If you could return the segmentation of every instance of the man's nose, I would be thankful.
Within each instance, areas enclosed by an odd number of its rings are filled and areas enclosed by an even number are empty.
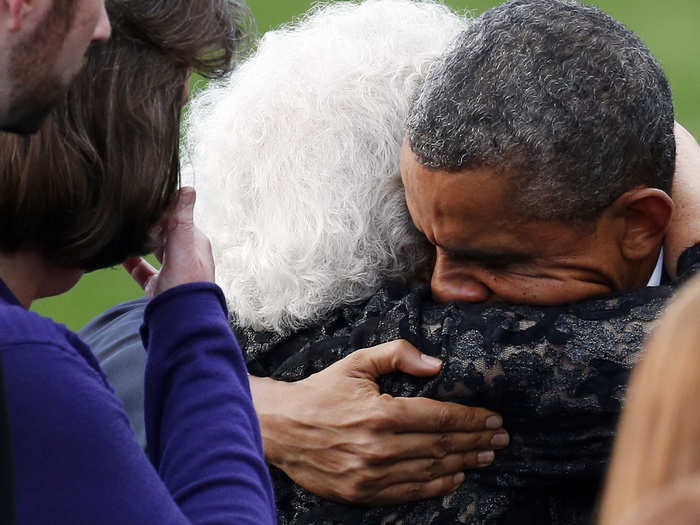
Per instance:
[[[434,299],[440,302],[454,302],[458,301],[478,303],[487,301],[491,295],[491,290],[475,277],[467,274],[455,273],[447,276],[436,267],[431,280],[431,286]]]
[[[107,12],[103,2],[101,9],[100,15],[91,40],[100,41],[105,41],[109,39],[111,35],[111,26]]]

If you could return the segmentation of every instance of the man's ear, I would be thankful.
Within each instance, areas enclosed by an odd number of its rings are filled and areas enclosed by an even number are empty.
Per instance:
[[[616,211],[624,220],[624,229],[622,233],[621,246],[623,256],[630,260],[641,260],[653,254],[662,244],[673,213],[673,201],[667,193],[659,189],[646,187],[630,190],[617,199],[613,204]]]

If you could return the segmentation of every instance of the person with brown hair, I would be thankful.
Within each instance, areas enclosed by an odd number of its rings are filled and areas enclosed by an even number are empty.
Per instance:
[[[192,69],[213,78],[228,72],[243,35],[240,27],[249,14],[238,0],[110,0],[107,7],[114,24],[113,40],[90,50],[85,67],[67,97],[34,137],[0,136],[0,317],[0,345],[15,474],[15,510],[18,523],[217,523],[275,523],[272,488],[263,457],[262,442],[241,352],[229,327],[223,294],[213,282],[214,270],[209,242],[193,224],[194,191],[183,188],[177,198],[179,119]],[[131,258],[126,264],[151,297],[141,334],[149,351],[145,406],[149,458],[138,445],[122,407],[91,352],[75,333],[27,310],[34,299],[68,291],[86,270],[107,266],[154,249],[161,252],[164,264],[159,275],[143,281],[144,261]],[[152,242],[147,232],[155,226],[159,231]]]
[[[0,180],[3,190],[0,200],[0,251],[14,251],[23,243],[36,243],[56,264],[81,268],[88,271],[121,263],[130,255],[147,253],[152,249],[148,231],[170,205],[179,183],[179,160],[180,112],[186,100],[189,75],[192,69],[207,77],[216,78],[228,71],[238,44],[245,38],[240,29],[232,24],[245,24],[249,18],[239,20],[243,7],[236,0],[199,0],[195,2],[138,2],[134,0],[115,0],[109,3],[109,10],[116,30],[110,42],[91,49],[85,67],[63,103],[45,124],[38,136],[29,138],[7,135],[0,142]]]
[[[654,493],[683,478],[700,473],[700,419],[694,416],[692,409],[700,403],[700,325],[696,322],[700,311],[700,278],[695,278],[682,290],[670,305],[649,339],[646,350],[631,377],[602,500],[599,521],[600,525],[618,524],[644,501],[651,498]],[[697,164],[700,160],[700,147],[690,135],[677,126],[678,141],[677,170],[683,173],[687,167],[696,166],[692,174],[697,174]],[[697,177],[687,177],[678,181],[684,193],[698,195],[700,188]],[[685,222],[698,216],[698,204],[681,202],[679,213]]]
[[[82,65],[85,52],[90,41],[103,41],[110,37],[110,26],[103,0],[1,0],[0,5],[0,69],[0,129],[22,133],[34,133],[55,104],[59,102]]]

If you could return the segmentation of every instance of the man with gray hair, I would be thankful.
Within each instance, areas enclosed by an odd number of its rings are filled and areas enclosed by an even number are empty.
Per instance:
[[[670,193],[675,157],[673,108],[670,89],[661,67],[640,39],[625,27],[596,8],[573,2],[554,0],[515,0],[487,11],[459,37],[455,45],[434,64],[410,114],[402,156],[402,173],[408,205],[415,225],[437,249],[432,281],[433,295],[441,301],[501,301],[535,304],[561,304],[600,294],[645,286],[661,259],[660,250],[673,209]]]

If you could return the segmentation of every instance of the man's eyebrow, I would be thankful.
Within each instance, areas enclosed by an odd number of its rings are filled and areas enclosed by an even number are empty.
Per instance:
[[[461,248],[454,248],[443,246],[440,247],[452,257],[461,259],[488,264],[510,264],[526,262],[533,258],[529,255],[521,252],[503,251],[492,251],[475,249]]]

